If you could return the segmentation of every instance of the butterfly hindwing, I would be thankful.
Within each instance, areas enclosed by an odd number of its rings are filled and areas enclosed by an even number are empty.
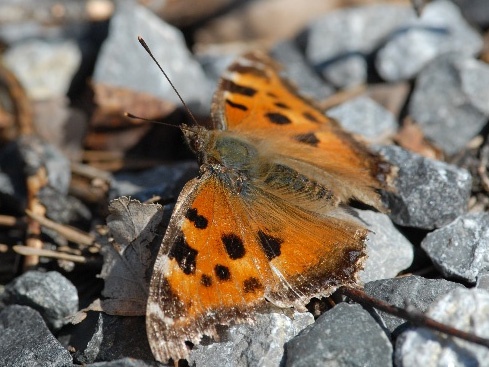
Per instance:
[[[269,300],[277,306],[303,309],[306,302],[314,296],[330,295],[338,285],[354,284],[356,272],[361,268],[366,231],[354,222],[331,217],[319,217],[272,195],[253,183],[249,183],[238,193],[227,185],[228,177],[220,177],[227,174],[208,171],[201,177],[187,184],[179,199],[155,265],[151,283],[147,314],[147,329],[153,352],[159,361],[166,361],[170,358],[186,358],[188,353],[185,341],[198,343],[203,334],[217,338],[215,325],[226,324],[252,319],[250,315]]]

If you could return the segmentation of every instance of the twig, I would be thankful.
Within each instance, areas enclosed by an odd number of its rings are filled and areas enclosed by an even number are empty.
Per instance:
[[[25,210],[28,217],[34,220],[44,227],[48,228],[53,230],[70,241],[79,244],[83,246],[90,246],[94,244],[95,239],[90,235],[72,227],[65,225],[60,224],[53,221],[43,216],[35,214],[29,210]]]
[[[85,164],[77,163],[71,163],[71,170],[72,172],[81,176],[86,177],[90,179],[101,179],[110,182],[112,178],[111,174],[108,172]]]
[[[332,95],[325,100],[319,103],[319,107],[323,110],[327,110],[349,100],[361,95],[366,92],[367,89],[365,85],[359,85],[359,86],[344,90],[336,93]]]
[[[13,250],[17,253],[21,255],[28,256],[46,257],[51,258],[70,261],[77,263],[86,263],[87,259],[83,256],[78,255],[74,255],[56,251],[43,249],[39,249],[21,245],[13,246]]]
[[[337,290],[342,294],[361,304],[365,304],[387,313],[406,320],[418,326],[422,326],[452,336],[480,345],[484,346],[489,348],[489,339],[483,338],[471,333],[469,333],[439,322],[426,316],[418,311],[412,311],[392,305],[376,298],[370,296],[362,290],[356,288],[342,287]]]
[[[27,209],[32,213],[42,217],[45,215],[46,210],[39,200],[38,196],[39,192],[48,182],[47,172],[45,167],[40,167],[35,173],[26,177],[27,195]],[[41,228],[39,223],[31,218],[28,218],[28,223],[26,233],[26,246],[36,249],[42,249],[43,244],[40,238],[41,236]],[[24,263],[23,265],[25,271],[38,265],[39,257],[33,254],[31,255],[26,255],[24,259]]]
[[[19,225],[23,222],[23,219],[12,216],[4,215],[0,215],[0,226],[11,227],[15,227]]]

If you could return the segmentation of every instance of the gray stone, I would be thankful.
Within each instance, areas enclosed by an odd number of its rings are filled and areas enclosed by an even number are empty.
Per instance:
[[[209,344],[205,346],[198,345],[190,352],[189,364],[197,367],[214,366],[232,366],[236,367],[243,366],[279,366],[284,354],[284,344],[306,327],[314,322],[313,316],[309,313],[294,312],[293,318],[281,313],[258,314],[254,324],[241,324],[232,326],[226,331],[225,342]]]
[[[326,98],[334,93],[334,88],[321,81],[319,75],[315,73],[307,62],[304,56],[296,44],[290,41],[278,43],[271,51],[271,56],[279,62],[284,67],[283,74],[285,76],[295,85],[296,85],[300,93],[315,100],[321,100]]]
[[[477,278],[477,280],[476,287],[483,290],[488,291],[489,291],[489,271],[485,270],[484,270],[480,272]]]
[[[327,111],[327,115],[338,120],[343,127],[348,131],[362,136],[373,142],[379,142],[388,137],[393,135],[397,131],[398,125],[394,115],[376,102],[367,97],[361,96],[346,102],[336,107],[332,108]]]
[[[367,63],[365,57],[373,52],[390,33],[410,18],[414,18],[414,13],[410,7],[394,5],[387,5],[383,4],[338,10],[329,13],[311,24],[308,29],[306,52],[307,58],[316,70],[322,74],[327,80],[338,87],[349,87],[364,83],[367,76]]]
[[[459,54],[472,56],[477,54],[481,51],[483,44],[482,36],[468,25],[462,16],[458,7],[451,2],[443,0],[429,3],[424,7],[421,17],[412,19],[402,26],[378,52],[376,60],[377,69],[380,75],[388,81],[398,81],[412,78],[430,61],[442,54],[450,52],[455,52]]]
[[[216,87],[221,77],[228,67],[239,55],[238,53],[234,54],[228,54],[224,55],[220,53],[215,54],[213,53],[200,53],[195,55],[197,60],[198,60],[210,81],[211,86]]]
[[[3,60],[6,64],[16,75],[25,89],[30,98],[34,100],[43,100],[66,95],[71,84],[72,79],[79,67],[81,60],[81,53],[74,41],[48,42],[38,39],[31,39],[17,44],[7,50],[3,56]]]
[[[330,366],[370,366],[374,367],[392,366],[392,346],[386,334],[370,314],[357,304],[340,303],[319,317],[314,324],[308,327],[296,337],[286,344],[286,359],[285,366],[289,367]]]
[[[463,55],[453,54],[448,54],[439,57],[429,64],[418,76],[411,100],[409,104],[409,113],[422,129],[425,135],[449,154],[456,153],[466,145],[486,124],[489,117],[489,107],[486,101],[489,96],[489,66],[484,63]]]
[[[160,166],[140,172],[123,172],[114,174],[114,177],[109,194],[110,199],[114,199],[121,196],[130,196],[141,201],[147,200],[155,195],[159,195],[166,198],[171,197],[177,197],[184,184],[192,178],[198,176],[198,165],[194,162],[182,162],[184,163],[171,164]]]
[[[40,312],[40,313],[50,328],[55,329],[59,329],[68,322],[67,317],[72,315],[78,311],[78,297],[77,290],[73,284],[61,274],[55,271],[45,273],[38,271],[28,271],[15,279],[5,287],[5,291],[2,297],[4,304],[14,304],[30,306]]]
[[[465,18],[469,23],[478,25],[480,29],[487,29],[489,26],[489,8],[487,0],[452,0],[460,7]]]
[[[57,148],[50,144],[46,143],[39,138],[33,135],[25,135],[16,140],[9,143],[0,151],[0,171],[9,177],[10,184],[2,188],[2,192],[9,193],[23,206],[26,199],[25,175],[34,175],[41,167],[46,168],[48,179],[48,186],[58,192],[58,196],[65,196],[68,192],[71,179],[70,162]],[[15,189],[13,193],[10,192],[11,188]],[[47,214],[51,216],[52,212]]]
[[[33,367],[37,366],[50,367],[65,367],[73,365],[72,358],[67,350],[63,348],[56,338],[52,335],[39,313],[31,308],[26,306],[13,305],[6,308],[0,312],[0,365],[7,367]]]
[[[384,214],[366,210],[357,210],[361,220],[365,223],[370,231],[367,241],[367,258],[365,262],[364,268],[359,274],[359,279],[364,283],[380,279],[395,277],[400,272],[410,266],[413,260],[414,253],[412,244],[395,228],[388,216]]]
[[[466,212],[471,189],[472,177],[466,170],[452,165],[426,158],[394,146],[380,147],[380,152],[392,163],[399,168],[398,175],[395,184],[398,193],[385,194],[385,198],[391,211],[389,215],[394,223],[404,226],[426,229],[438,228],[449,223],[459,216]]]
[[[421,246],[432,260],[435,266],[445,277],[460,279],[464,281],[474,283],[482,270],[489,270],[489,213],[469,213],[458,218],[451,223],[437,230],[428,234],[422,242]]]
[[[73,335],[70,343],[77,351],[74,355],[74,359],[76,363],[85,364],[101,361],[111,361],[127,357],[145,360],[154,361],[146,336],[145,317],[114,316],[103,313],[98,313],[90,312],[85,320],[79,324],[75,325]]]
[[[364,289],[367,294],[395,306],[409,309],[413,308],[421,312],[425,312],[432,303],[437,299],[445,295],[449,292],[457,288],[465,288],[460,284],[441,279],[428,279],[418,276],[412,275],[410,276],[379,280],[371,282],[365,284]],[[390,332],[395,334],[404,329],[407,324],[405,320],[381,311],[377,311],[383,320],[383,324]]]
[[[489,366],[489,348],[448,336],[423,328],[418,328],[406,331],[400,335],[396,342],[395,355],[395,365],[401,367],[416,367],[421,366],[426,367],[451,366],[455,367],[480,366]],[[427,312],[428,316],[438,321],[464,331],[472,333],[484,338],[489,338],[489,292],[477,289],[455,289],[432,305]]]
[[[117,9],[110,22],[109,35],[102,47],[99,54],[93,77],[95,82],[118,86],[147,93],[175,103],[179,106],[182,104],[166,79],[138,42],[136,36],[141,35],[151,49],[153,54],[170,78],[186,103],[191,107],[193,112],[209,113],[209,109],[211,93],[207,78],[199,64],[191,55],[187,48],[182,33],[175,28],[164,22],[149,10],[142,6],[136,5],[131,2],[118,2]]]
[[[99,362],[91,364],[85,364],[84,367],[159,367],[168,366],[170,365],[165,365],[155,361],[151,361],[139,360],[131,358],[125,358],[107,362]]]

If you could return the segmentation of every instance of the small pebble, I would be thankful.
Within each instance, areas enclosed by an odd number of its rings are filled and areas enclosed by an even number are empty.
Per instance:
[[[10,69],[16,74],[26,91],[29,97],[34,100],[44,100],[67,95],[71,82],[81,63],[81,52],[74,41],[50,42],[38,39],[32,39],[17,44],[7,50],[3,56],[3,60]]]
[[[377,103],[370,98],[361,96],[348,101],[338,106],[332,108],[327,111],[328,116],[338,120],[343,128],[352,133],[360,135],[372,142],[376,143],[381,141],[387,137],[394,135],[398,128],[398,124],[393,114]]]

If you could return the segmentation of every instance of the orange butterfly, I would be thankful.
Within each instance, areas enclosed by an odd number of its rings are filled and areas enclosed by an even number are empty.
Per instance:
[[[147,309],[147,333],[153,354],[158,361],[177,360],[189,356],[186,341],[198,343],[204,334],[217,338],[216,325],[251,321],[253,312],[270,302],[278,307],[294,307],[301,310],[312,297],[328,296],[340,285],[353,285],[364,260],[367,231],[348,211],[345,204],[354,199],[383,211],[378,189],[390,189],[391,165],[362,145],[308,101],[299,96],[289,84],[280,78],[278,65],[264,54],[253,52],[243,56],[233,63],[222,77],[212,104],[212,131],[200,126],[182,126],[182,131],[201,164],[200,176],[187,183],[179,197],[154,266]]]

